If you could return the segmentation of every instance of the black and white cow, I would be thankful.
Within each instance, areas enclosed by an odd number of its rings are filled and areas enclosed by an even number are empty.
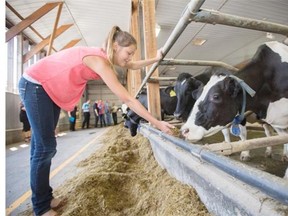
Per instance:
[[[196,100],[194,99],[194,95],[197,89],[202,87],[203,83],[200,81],[194,78],[191,74],[187,73],[181,73],[177,78],[174,88],[176,94],[177,100],[177,105],[175,110],[174,115],[177,119],[181,118],[184,122],[187,120]]]
[[[161,115],[162,119],[164,119],[164,115],[173,115],[174,112],[176,107],[177,101],[176,95],[173,86],[168,86],[168,87],[164,89],[160,89],[160,95]],[[131,136],[135,136],[137,133],[137,128],[139,123],[142,118],[132,110],[129,110],[125,118],[124,125],[127,128],[129,128]],[[148,109],[147,93],[145,89],[138,95],[138,99],[141,104],[147,109]]]
[[[205,86],[196,102],[186,123],[181,128],[182,134],[189,140],[196,141],[208,136],[212,135],[224,128],[228,123],[232,122],[236,115],[243,112],[243,110],[250,110],[256,114],[258,118],[271,125],[278,134],[287,134],[288,122],[288,47],[280,42],[272,41],[261,45],[252,59],[244,68],[237,73],[237,77],[233,77],[227,73],[222,73],[213,75]],[[253,97],[245,92],[250,90],[249,86],[256,92]],[[284,145],[284,157],[288,157],[288,145]]]
[[[209,67],[201,74],[194,77],[188,73],[181,73],[177,78],[174,88],[177,98],[177,105],[174,114],[175,118],[182,118],[183,121],[186,122],[191,111],[195,103],[198,93],[209,80],[213,73],[219,73],[227,70],[222,67]],[[230,133],[228,128],[224,128],[222,131],[224,139],[227,143],[231,141],[230,137]],[[241,125],[241,130],[239,135],[242,140],[246,140],[246,128]]]

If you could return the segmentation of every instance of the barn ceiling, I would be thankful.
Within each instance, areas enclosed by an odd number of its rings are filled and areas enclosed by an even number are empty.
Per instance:
[[[284,41],[287,37],[279,34],[275,34],[269,35],[273,38],[267,38],[267,32],[265,32],[216,24],[217,25],[191,22],[178,39],[164,58],[169,58],[191,60],[209,60],[225,62],[230,65],[236,65],[252,57],[255,52],[257,47],[264,42],[272,40]],[[57,50],[61,50],[69,41],[81,39],[75,46],[101,46],[105,39],[109,31],[113,25],[118,25],[124,30],[129,31],[131,11],[131,0],[65,0],[63,6],[58,26],[69,24],[74,24],[70,28],[54,40],[53,47]],[[284,25],[288,25],[288,0],[283,0],[206,0],[200,9],[216,10],[225,13],[250,18],[272,22]],[[156,22],[160,25],[161,30],[157,38],[158,47],[163,47],[180,18],[185,8],[191,0],[155,0],[156,10]],[[56,1],[38,0],[8,0],[6,3],[6,19],[15,25],[22,20],[11,10],[11,7],[24,19],[45,4]],[[58,6],[31,25],[37,32],[45,38],[51,34],[57,14]],[[203,66],[159,66],[159,70],[160,76],[174,77],[183,72],[188,72],[195,75],[201,73],[206,68]],[[39,43],[42,39],[29,28],[23,32],[35,42]],[[192,44],[193,39],[204,39],[207,41],[201,46],[197,46]],[[8,8],[7,3],[12,6]]]

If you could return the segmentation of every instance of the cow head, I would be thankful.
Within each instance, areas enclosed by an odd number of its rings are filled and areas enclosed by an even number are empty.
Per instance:
[[[204,137],[212,135],[224,128],[226,124],[230,123],[237,114],[241,108],[242,99],[241,98],[242,93],[241,88],[238,82],[234,79],[226,75],[213,75],[207,84],[205,85],[201,94],[195,103],[190,115],[186,123],[181,127],[182,135],[187,139],[192,141],[196,141],[200,140]]]
[[[141,119],[141,117],[136,114],[136,113],[129,109],[127,113],[124,118],[125,119],[124,123],[124,127],[129,129],[130,133],[131,136],[133,137],[137,135],[137,133],[138,125]]]
[[[177,98],[177,105],[175,110],[174,115],[177,118],[182,118],[184,122],[185,121],[186,121],[189,115],[190,111],[191,111],[196,99],[198,91],[203,87],[203,83],[195,79],[191,74],[187,73],[181,73],[178,77],[174,88]]]

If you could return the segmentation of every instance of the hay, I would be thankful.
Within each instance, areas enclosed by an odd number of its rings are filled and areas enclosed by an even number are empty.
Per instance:
[[[103,138],[103,147],[92,155],[87,159],[79,163],[79,167],[83,167],[83,172],[72,179],[67,181],[55,191],[55,194],[67,198],[67,202],[61,209],[57,210],[62,216],[87,216],[99,216],[148,215],[163,215],[200,216],[210,215],[198,196],[194,189],[187,185],[182,184],[173,178],[164,170],[158,165],[153,156],[148,139],[138,134],[136,137],[132,138],[127,130],[121,124],[112,128]]]

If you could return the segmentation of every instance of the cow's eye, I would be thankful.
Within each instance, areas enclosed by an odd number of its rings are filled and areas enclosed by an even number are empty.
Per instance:
[[[211,98],[212,101],[215,102],[220,102],[221,99],[220,98],[219,94],[213,94]]]

